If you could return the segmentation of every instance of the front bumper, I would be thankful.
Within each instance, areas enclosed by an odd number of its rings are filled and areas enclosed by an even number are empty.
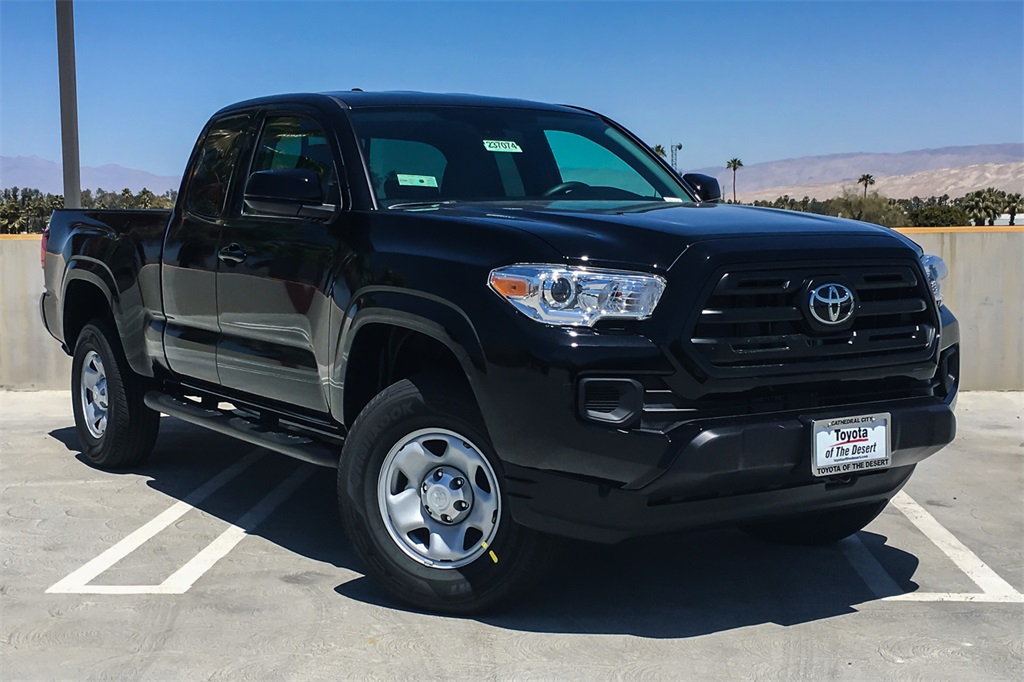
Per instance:
[[[602,542],[615,542],[629,537],[695,528],[754,522],[891,498],[908,480],[916,464],[954,440],[955,420],[951,406],[936,398],[906,404],[889,403],[804,414],[767,415],[741,420],[731,419],[689,424],[670,435],[680,444],[664,473],[636,490],[578,476],[506,464],[506,484],[512,516],[525,526],[561,535]],[[811,419],[867,413],[886,410],[891,414],[892,468],[844,478],[815,478],[811,473]]]
[[[941,308],[941,334],[935,358],[929,362],[839,375],[821,393],[800,397],[809,384],[793,378],[784,382],[765,379],[726,395],[732,401],[767,387],[782,400],[733,410],[733,402],[713,409],[698,398],[693,415],[660,429],[640,420],[629,427],[591,423],[579,416],[579,378],[596,375],[638,378],[649,383],[651,377],[685,378],[685,371],[671,363],[663,350],[640,335],[571,337],[572,342],[513,366],[496,366],[474,386],[492,441],[503,463],[511,513],[519,523],[548,533],[610,543],[635,536],[702,527],[748,523],[891,498],[906,483],[916,464],[954,440],[956,426],[953,412],[959,383],[959,327],[951,312]],[[843,478],[815,478],[811,473],[811,420],[878,413],[891,413],[892,464],[889,469]],[[863,396],[846,384],[863,384],[871,390]]]

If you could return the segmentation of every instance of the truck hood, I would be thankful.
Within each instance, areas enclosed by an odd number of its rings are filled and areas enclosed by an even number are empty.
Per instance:
[[[526,201],[495,203],[463,203],[427,208],[439,215],[489,222],[496,222],[523,230],[544,240],[569,260],[639,265],[665,270],[692,244],[704,240],[772,235],[874,235],[891,238],[913,247],[913,242],[887,228],[855,221],[806,213],[746,206],[715,204],[683,204],[664,202],[555,201],[549,202]]]

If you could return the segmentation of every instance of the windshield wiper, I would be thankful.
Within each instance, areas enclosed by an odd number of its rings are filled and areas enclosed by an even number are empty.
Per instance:
[[[436,201],[422,201],[404,202],[393,204],[387,207],[389,210],[399,208],[425,208],[444,205],[452,205],[456,203],[454,200],[440,200]]]

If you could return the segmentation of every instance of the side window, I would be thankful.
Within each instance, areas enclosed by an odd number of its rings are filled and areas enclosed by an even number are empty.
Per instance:
[[[563,131],[547,130],[545,134],[563,182],[582,182],[592,186],[610,187],[627,191],[643,197],[658,197],[658,193],[637,171],[632,168],[621,158],[608,149],[594,141],[583,136]]]
[[[428,199],[432,196],[438,196],[448,161],[440,150],[429,144],[420,141],[381,138],[373,138],[363,143],[369,150],[368,159],[371,176],[377,195],[380,199],[407,200]]]
[[[255,154],[251,172],[275,169],[313,169],[319,178],[325,203],[337,205],[340,201],[340,189],[332,153],[322,128],[311,119],[295,116],[274,116],[266,119]]]
[[[188,211],[209,218],[216,218],[222,215],[231,178],[239,153],[244,135],[251,118],[246,115],[221,119],[213,124],[203,141],[197,158],[193,167],[187,191],[185,205]]]

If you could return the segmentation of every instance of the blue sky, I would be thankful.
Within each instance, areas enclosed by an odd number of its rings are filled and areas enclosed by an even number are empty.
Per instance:
[[[1024,141],[1024,2],[938,2],[517,2],[102,2],[75,0],[81,155],[83,165],[115,164],[178,176],[204,120],[220,106],[248,97],[299,90],[396,89],[480,93],[577,104],[608,114],[652,144],[682,142],[681,168],[721,165],[735,155],[751,163],[806,155],[863,151],[892,152],[941,146]],[[60,159],[54,2],[0,0],[0,154]]]

